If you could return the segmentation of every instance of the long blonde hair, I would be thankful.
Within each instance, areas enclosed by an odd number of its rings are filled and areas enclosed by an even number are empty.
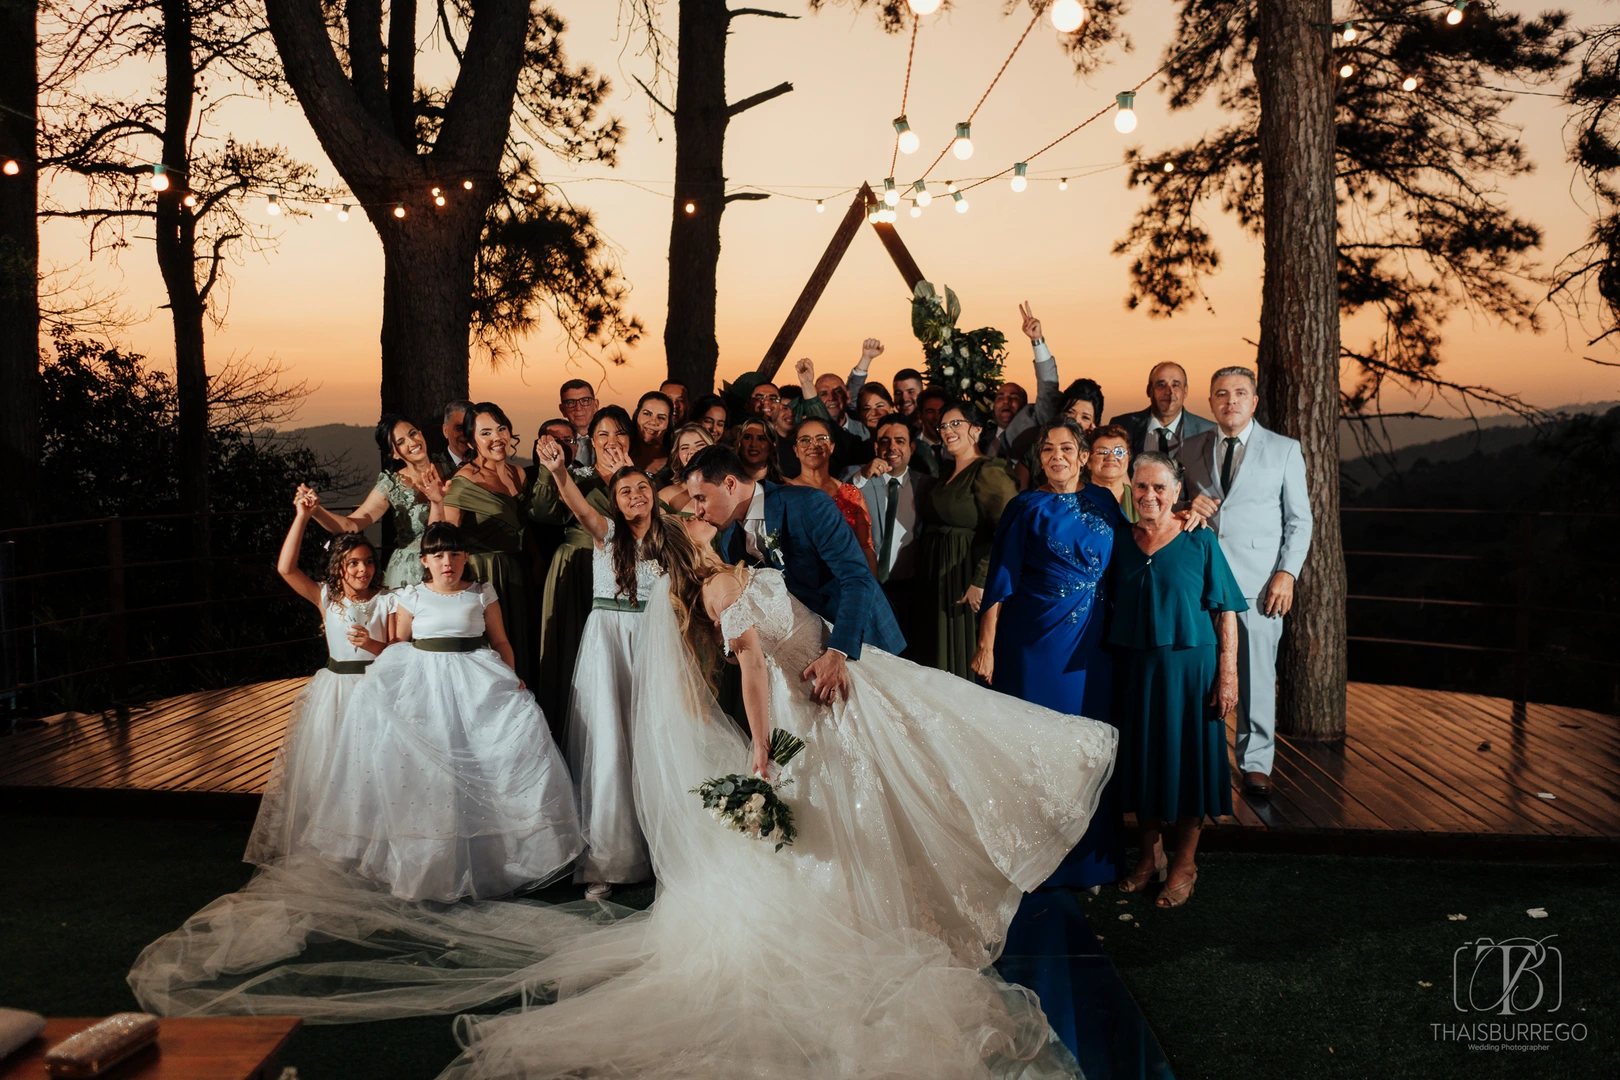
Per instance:
[[[665,566],[670,582],[670,598],[680,632],[711,689],[715,689],[719,670],[723,661],[722,644],[708,617],[703,598],[703,590],[709,580],[720,574],[731,573],[742,586],[747,584],[747,569],[741,565],[732,566],[717,559],[704,559],[695,551],[696,544],[683,530],[669,529],[670,534],[680,532],[693,547],[693,558],[668,561]]]

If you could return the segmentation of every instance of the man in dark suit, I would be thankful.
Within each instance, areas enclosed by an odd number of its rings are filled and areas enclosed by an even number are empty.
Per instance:
[[[1179,460],[1182,445],[1193,436],[1214,430],[1215,423],[1182,408],[1188,391],[1186,371],[1177,363],[1168,361],[1156,365],[1150,373],[1147,390],[1150,401],[1149,407],[1139,412],[1123,414],[1111,418],[1109,424],[1121,426],[1131,434],[1131,450],[1133,458],[1148,450],[1161,452]]]
[[[471,401],[459,399],[447,403],[442,414],[442,432],[446,441],[446,449],[432,456],[433,463],[438,469],[441,477],[446,483],[475,455],[464,433],[464,417],[474,407]]]
[[[877,554],[877,578],[905,637],[914,638],[914,585],[916,549],[920,531],[920,508],[936,480],[921,469],[911,468],[916,442],[914,426],[895,413],[878,422],[873,442],[874,460],[852,471],[846,480],[863,492],[872,524],[874,549]]]
[[[683,482],[691,496],[690,511],[722,531],[717,542],[726,561],[781,570],[790,593],[832,625],[825,652],[804,670],[803,678],[814,681],[815,697],[830,704],[836,694],[848,699],[849,684],[846,661],[858,661],[864,643],[898,655],[906,644],[854,535],[833,499],[817,488],[752,481],[734,451],[718,444],[696,453],[683,472]]]

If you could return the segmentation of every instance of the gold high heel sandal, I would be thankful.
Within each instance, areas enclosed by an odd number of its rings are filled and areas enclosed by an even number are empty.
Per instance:
[[[1152,870],[1145,876],[1138,878],[1134,873],[1117,882],[1116,888],[1123,893],[1135,893],[1145,891],[1152,880],[1162,883],[1168,879],[1168,860],[1161,853]]]
[[[1181,906],[1187,902],[1193,893],[1198,875],[1196,871],[1189,880],[1178,886],[1164,888],[1155,901],[1155,907],[1162,909],[1168,909]]]

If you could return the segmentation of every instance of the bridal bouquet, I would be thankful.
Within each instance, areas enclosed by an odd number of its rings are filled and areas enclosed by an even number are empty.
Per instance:
[[[982,413],[989,414],[1003,379],[1003,363],[1007,355],[1005,335],[990,326],[965,332],[955,325],[961,311],[960,301],[949,287],[944,287],[942,296],[930,282],[920,281],[915,288],[912,301],[912,324],[914,333],[925,349],[927,384],[943,388],[958,400],[972,402]]]
[[[793,843],[796,833],[792,810],[776,793],[776,788],[790,784],[791,780],[775,783],[753,775],[731,774],[724,777],[708,780],[690,791],[701,798],[704,806],[718,822],[752,839],[775,842],[775,851]],[[782,729],[773,729],[770,739],[770,759],[773,764],[772,775],[776,775],[804,749],[803,741]]]

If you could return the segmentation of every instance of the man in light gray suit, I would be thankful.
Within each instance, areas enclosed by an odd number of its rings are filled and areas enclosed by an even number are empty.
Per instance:
[[[1147,388],[1149,407],[1138,412],[1117,415],[1109,420],[1110,424],[1122,427],[1130,433],[1132,458],[1146,451],[1158,451],[1187,464],[1181,453],[1182,446],[1193,436],[1214,430],[1215,425],[1209,420],[1185,410],[1183,406],[1188,390],[1188,376],[1181,365],[1171,360],[1155,365],[1150,372]]]
[[[1313,522],[1300,443],[1261,427],[1253,418],[1257,403],[1255,373],[1246,367],[1225,367],[1214,373],[1209,397],[1217,428],[1185,440],[1180,457],[1185,471],[1183,498],[1217,530],[1220,546],[1250,607],[1238,615],[1240,695],[1237,719],[1237,757],[1247,793],[1257,796],[1269,795],[1274,746],[1276,659],[1284,618],[1291,607],[1295,584],[1309,549]]]

